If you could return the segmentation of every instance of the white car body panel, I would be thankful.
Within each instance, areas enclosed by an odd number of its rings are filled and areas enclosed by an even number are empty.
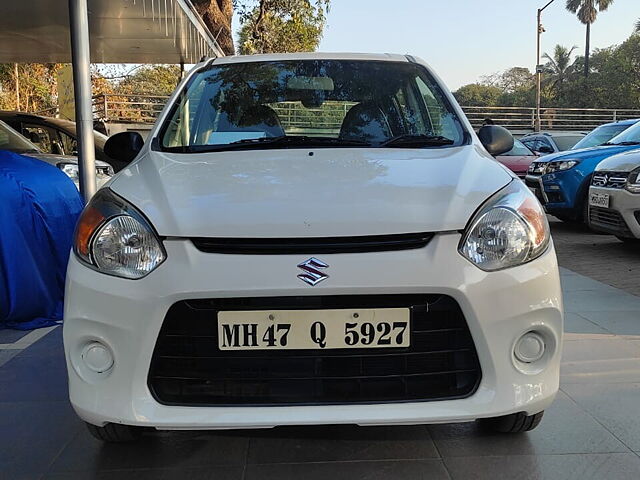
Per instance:
[[[478,154],[478,149],[467,147],[421,150],[391,148],[385,149],[277,149],[194,154],[147,153],[148,157],[128,168],[112,182],[111,189],[143,210],[161,236],[222,237],[306,237],[351,236],[462,230],[473,213],[488,197],[511,181],[513,177],[503,169],[494,167],[496,161]]]

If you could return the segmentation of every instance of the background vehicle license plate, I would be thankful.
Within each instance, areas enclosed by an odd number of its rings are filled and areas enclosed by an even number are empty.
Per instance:
[[[218,313],[218,344],[220,350],[344,349],[357,348],[379,348],[408,347],[410,343],[410,313],[408,308],[388,308],[380,309],[289,310],[271,311],[222,311]]]
[[[608,208],[610,203],[610,198],[609,194],[595,193],[590,193],[589,200],[590,205]]]

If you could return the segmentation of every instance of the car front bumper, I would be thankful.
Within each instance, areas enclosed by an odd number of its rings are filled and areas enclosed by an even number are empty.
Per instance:
[[[595,207],[589,206],[589,223],[591,228],[598,231],[628,238],[640,238],[640,194],[634,194],[625,189],[607,188],[591,186],[588,194],[597,193],[609,195],[609,208]]]
[[[542,411],[551,403],[558,389],[563,316],[560,283],[553,245],[539,258],[525,265],[496,272],[483,272],[457,253],[460,233],[437,234],[425,248],[388,252],[321,255],[321,260],[330,265],[330,278],[312,288],[297,278],[297,264],[309,257],[302,255],[243,255],[202,253],[188,240],[166,240],[167,260],[151,274],[141,280],[126,280],[101,274],[84,266],[72,255],[68,270],[65,306],[64,339],[71,403],[81,418],[97,426],[109,422],[168,429],[215,429],[271,427],[281,425],[328,424],[411,424],[465,421],[520,412],[532,414]],[[339,405],[266,406],[181,406],[160,404],[151,393],[147,381],[153,351],[167,311],[176,302],[187,299],[251,297],[408,294],[410,293],[444,294],[454,298],[461,308],[474,341],[482,372],[480,384],[473,394],[461,399],[436,401]],[[513,357],[514,346],[520,335],[532,330],[540,332],[547,342],[545,355],[538,364],[522,365]],[[110,349],[115,360],[112,368],[103,374],[87,374],[81,354],[85,345],[98,340]]]

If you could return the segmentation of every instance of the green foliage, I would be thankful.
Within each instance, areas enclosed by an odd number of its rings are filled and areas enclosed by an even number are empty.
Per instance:
[[[454,96],[460,105],[469,106],[497,106],[499,98],[502,94],[502,90],[497,87],[476,83],[463,86],[454,92]]]
[[[633,35],[622,44],[594,51],[590,60],[590,75],[586,78],[578,73],[584,69],[585,56],[578,56],[572,63],[571,56],[573,49],[557,45],[552,55],[544,54],[547,61],[542,78],[542,102],[544,107],[607,108],[636,109],[640,108],[640,35]],[[512,106],[531,107],[535,106],[535,76],[531,74],[527,75],[519,66],[504,72],[483,77],[480,84],[473,84],[464,86],[454,93],[460,104],[471,106]]]
[[[242,54],[311,51],[316,50],[321,40],[330,0],[260,0],[256,2],[237,2],[235,6],[242,26],[238,36],[238,50]]]
[[[180,67],[177,65],[147,65],[126,76],[117,82],[114,89],[115,93],[126,94],[153,95],[170,95],[176,87],[180,79]]]
[[[635,25],[635,29],[634,32],[636,33],[640,33],[640,20],[639,18]]]
[[[57,103],[56,73],[62,64],[17,64],[17,80],[18,92],[16,92],[16,64],[0,64],[0,109],[15,110],[34,112],[47,110],[55,107]]]

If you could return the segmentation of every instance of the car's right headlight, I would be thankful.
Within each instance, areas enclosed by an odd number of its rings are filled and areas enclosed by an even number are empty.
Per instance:
[[[159,266],[166,258],[166,253],[160,240],[149,222],[135,207],[108,189],[102,189],[93,196],[81,215],[76,227],[74,242],[74,251],[80,260],[90,267],[102,273],[129,279],[138,279],[147,275]]]
[[[568,170],[580,163],[580,159],[565,159],[567,160],[550,161],[547,165],[545,170],[545,174]]]
[[[458,249],[462,255],[481,269],[487,271],[499,270],[524,264],[540,256],[546,250],[550,240],[549,224],[543,209],[538,201],[521,180],[515,180],[487,200],[473,218],[466,229]]]

